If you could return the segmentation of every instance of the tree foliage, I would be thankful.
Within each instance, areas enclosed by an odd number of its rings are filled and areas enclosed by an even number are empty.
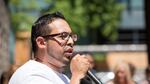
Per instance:
[[[97,39],[99,36],[100,35],[103,37],[107,38],[108,40],[113,41],[117,38],[117,28],[120,16],[121,11],[123,7],[120,3],[116,2],[116,0],[40,0],[10,0],[10,4],[12,12],[12,19],[13,27],[23,30],[24,29],[29,29],[33,21],[38,15],[49,12],[59,11],[63,13],[72,27],[73,31],[79,34],[79,36],[85,37],[90,34],[94,37],[91,38]],[[99,34],[97,34],[93,32],[88,32],[88,30],[91,31],[99,32]]]
[[[119,3],[115,0],[62,0],[58,1],[54,1],[54,3],[55,3],[53,7],[48,10],[51,11],[59,11],[63,12],[63,13],[67,18],[71,25],[71,26],[75,32],[76,32],[81,36],[86,36],[89,34],[91,34],[93,39],[92,39],[93,41],[99,38],[100,36],[99,36],[100,34],[102,38],[103,37],[108,39],[107,40],[111,41],[115,41],[117,37],[117,28],[119,24],[120,16],[120,14],[123,8],[123,5]],[[99,32],[99,34],[94,33],[96,32]],[[90,32],[87,32],[88,29]],[[92,31],[94,32],[92,34],[91,30]]]
[[[98,29],[100,34],[112,41],[114,41],[117,37],[117,29],[118,23],[120,19],[120,14],[122,9],[122,5],[116,2],[116,0],[91,0],[86,2],[86,0],[84,0],[82,1],[87,3],[83,3],[83,7],[85,8],[87,16],[89,19],[87,21],[87,25],[85,25],[89,28],[96,30]]]
[[[43,9],[48,8],[45,6],[47,6],[46,4],[48,0],[40,0],[42,1],[38,0],[9,0],[9,6],[11,15],[12,25],[14,32],[19,31],[29,31],[31,30],[31,26],[32,24],[36,19],[39,15],[39,11],[41,11]]]

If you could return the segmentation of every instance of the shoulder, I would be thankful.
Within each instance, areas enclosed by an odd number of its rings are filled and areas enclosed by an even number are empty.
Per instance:
[[[31,76],[28,78],[24,81],[23,80],[24,83],[22,84],[54,84],[54,83],[46,78],[38,76]]]
[[[20,79],[16,80],[12,80],[8,83],[11,84],[56,84],[54,83],[53,83],[49,80],[45,78],[37,76],[30,76],[25,79],[20,81],[17,81]]]
[[[106,83],[107,84],[114,84],[113,81],[114,80],[111,80]]]
[[[42,81],[42,78],[44,80],[50,78],[54,78],[51,76],[55,76],[51,74],[53,74],[51,69],[47,68],[48,67],[43,64],[37,62],[33,60],[31,60],[27,62],[16,70],[12,76],[10,80],[10,82],[17,82],[14,84],[24,84],[20,82],[26,81],[30,81],[31,83],[31,80],[33,81],[35,80],[32,80],[34,78],[40,79],[40,77]],[[39,81],[35,81],[36,82],[41,82]],[[9,84],[13,84],[15,83],[11,83]],[[30,84],[30,83],[26,83],[26,84]]]
[[[19,68],[13,75],[10,80],[11,83],[9,84],[53,84],[51,83],[56,84],[63,84],[62,78],[63,79],[67,80],[66,81],[70,80],[65,76],[66,77],[59,77],[58,74],[57,74],[49,67],[41,63],[34,61],[30,61],[28,62]]]

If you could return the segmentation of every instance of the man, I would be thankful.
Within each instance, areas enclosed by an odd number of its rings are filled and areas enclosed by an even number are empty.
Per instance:
[[[73,52],[73,50],[74,42],[77,41],[77,35],[72,33],[72,31],[69,25],[65,19],[63,15],[58,12],[51,14],[47,14],[41,17],[33,24],[32,29],[31,35],[32,47],[34,54],[34,59],[30,60],[22,66],[14,73],[9,82],[9,84],[80,84],[80,78],[81,80],[84,76],[85,77],[87,71],[90,67],[90,64],[87,58],[84,56],[78,54],[75,56],[73,58],[71,57]],[[69,61],[70,63],[70,67],[72,75],[70,80],[63,74],[62,73],[64,69],[69,63]],[[72,58],[72,60],[70,62],[70,58]]]

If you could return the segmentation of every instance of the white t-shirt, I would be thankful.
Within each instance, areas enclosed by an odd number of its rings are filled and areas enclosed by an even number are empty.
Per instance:
[[[39,62],[32,60],[30,60],[18,69],[16,71],[11,78],[9,82],[9,84],[69,84],[70,81],[68,77],[65,75],[61,73],[57,73],[52,70],[52,69],[45,65]]]

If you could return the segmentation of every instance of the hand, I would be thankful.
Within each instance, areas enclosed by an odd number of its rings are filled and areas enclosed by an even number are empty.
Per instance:
[[[77,54],[76,56],[72,58],[70,66],[71,70],[72,76],[79,77],[79,79],[83,78],[86,74],[88,70],[89,70],[91,66],[89,61],[88,58],[87,59],[85,55],[81,55]]]

